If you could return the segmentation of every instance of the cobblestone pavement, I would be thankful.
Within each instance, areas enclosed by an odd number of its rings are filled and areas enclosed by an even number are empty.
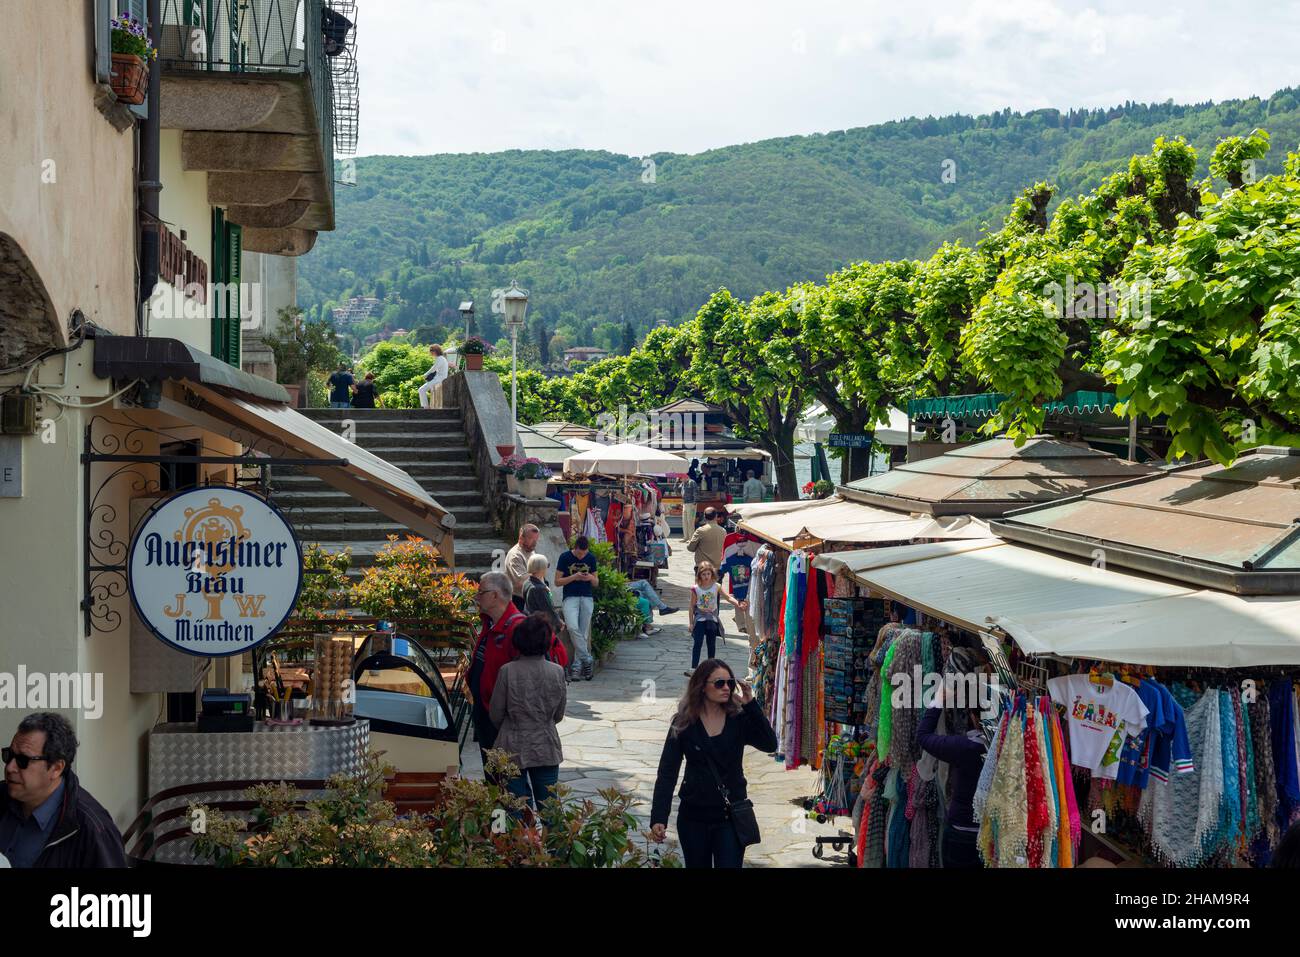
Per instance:
[[[593,681],[570,683],[566,718],[559,727],[565,756],[559,778],[577,794],[591,794],[612,784],[635,793],[642,803],[633,810],[646,828],[657,767],[670,718],[688,680],[683,673],[690,666],[691,642],[687,626],[690,586],[693,581],[693,556],[676,540],[668,570],[660,572],[659,586],[666,603],[681,610],[662,619],[655,613],[655,625],[663,627],[661,633],[638,640],[623,642],[598,670]],[[824,866],[845,861],[845,853],[827,849],[824,863],[811,855],[815,835],[836,835],[838,827],[806,818],[801,801],[817,789],[817,775],[806,766],[790,772],[770,756],[747,748],[745,773],[763,837],[762,843],[746,850],[746,866]],[[749,643],[734,625],[729,605],[722,616],[729,633],[717,652],[740,676],[745,674]],[[478,748],[470,741],[464,751],[464,774],[481,776]],[[675,847],[676,799],[668,833]],[[848,818],[840,818],[837,823],[847,829]]]

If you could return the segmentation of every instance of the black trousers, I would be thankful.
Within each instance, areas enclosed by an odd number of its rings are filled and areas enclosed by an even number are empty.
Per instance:
[[[677,820],[677,831],[686,868],[739,868],[743,866],[744,848],[737,838],[733,825],[728,821],[700,821],[683,818],[679,812]]]
[[[699,663],[702,643],[707,640],[708,659],[716,658],[716,647],[717,637],[720,631],[720,623],[711,619],[697,619],[692,633],[694,641],[691,666],[693,670]]]
[[[942,859],[944,868],[969,869],[983,869],[983,863],[977,851],[977,832],[959,830],[945,823],[942,836]]]

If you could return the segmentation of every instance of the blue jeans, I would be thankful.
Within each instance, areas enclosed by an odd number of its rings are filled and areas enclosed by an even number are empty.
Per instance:
[[[329,404],[331,409],[345,409],[350,408],[350,401],[339,401],[331,400]]]
[[[629,590],[639,597],[644,599],[654,608],[661,612],[669,607],[658,594],[646,579],[636,579],[628,583]]]
[[[743,866],[744,847],[740,844],[732,824],[725,820],[718,822],[696,821],[684,818],[679,814],[677,820],[677,832],[686,868],[739,868]]]
[[[590,650],[590,636],[591,622],[594,606],[594,598],[586,596],[570,596],[562,599],[562,612],[575,652],[575,659],[570,666],[576,666],[593,660]]]
[[[558,779],[559,766],[528,767],[507,783],[507,790],[515,796],[527,799],[531,807],[536,811],[551,796]]]

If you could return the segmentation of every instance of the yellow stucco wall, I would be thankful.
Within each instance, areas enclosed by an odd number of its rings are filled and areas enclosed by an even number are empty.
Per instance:
[[[208,264],[210,282],[212,275],[212,244],[211,209],[207,200],[207,172],[186,172],[183,168],[181,154],[182,131],[163,129],[160,138],[160,177],[163,187],[160,196],[159,215],[178,237],[185,231],[184,245]],[[211,352],[211,326],[212,304],[185,303],[186,309],[202,312],[201,316],[177,315],[182,299],[172,296],[166,301],[175,304],[169,316],[151,308],[147,322],[147,334],[151,336],[176,338],[205,352]],[[171,290],[171,283],[159,283]]]
[[[0,162],[0,231],[13,236],[37,269],[51,297],[65,343],[69,314],[78,307],[91,321],[120,334],[134,330],[133,131],[118,132],[95,107],[94,48],[90,3],[42,0],[6,0],[0,38]]]

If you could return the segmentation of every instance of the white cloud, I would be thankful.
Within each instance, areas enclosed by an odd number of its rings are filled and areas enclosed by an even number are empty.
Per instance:
[[[690,152],[763,138],[861,126],[911,115],[1104,106],[1124,102],[1195,101],[1266,94],[1296,82],[1289,42],[1300,26],[1300,11],[1252,1],[1225,8],[1208,0],[1138,7],[1127,0],[1026,0],[959,3],[822,0],[797,6],[775,0],[556,0],[544,5],[516,0],[364,0],[358,15],[358,52],[361,71],[360,154],[584,147],[640,155],[662,151]]]

